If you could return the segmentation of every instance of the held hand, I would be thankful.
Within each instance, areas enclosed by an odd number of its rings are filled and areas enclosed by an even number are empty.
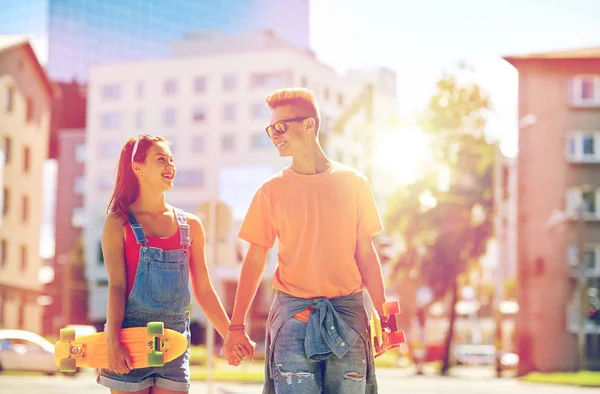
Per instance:
[[[385,351],[391,347],[389,335],[390,331],[391,332],[389,328],[384,328],[382,331],[382,344],[379,344],[378,341],[375,341],[375,353],[374,358],[376,358],[382,355]]]
[[[230,365],[238,366],[244,358],[250,356],[253,360],[256,343],[252,341],[244,331],[234,331],[227,334],[223,348],[223,352],[227,359]]]
[[[108,355],[109,369],[116,373],[121,374],[125,374],[129,373],[133,366],[131,358],[127,351],[118,340],[114,343],[108,343]]]

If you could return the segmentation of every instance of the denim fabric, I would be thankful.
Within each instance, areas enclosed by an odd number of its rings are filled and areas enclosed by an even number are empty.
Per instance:
[[[311,299],[302,299],[277,291],[274,298],[267,324],[267,356],[265,362],[265,383],[263,387],[263,394],[279,393],[336,393],[340,392],[357,393],[377,393],[377,387],[366,312],[364,305],[363,293],[359,292],[348,296],[329,299],[322,297]],[[310,306],[314,307],[307,324],[295,319],[292,316]]]
[[[189,275],[188,249],[190,245],[189,228],[183,211],[175,209],[181,241],[181,249],[165,250],[148,246],[146,237],[141,226],[132,214],[129,215],[129,224],[132,228],[140,248],[140,256],[133,287],[125,308],[122,328],[135,327],[145,327],[149,321],[164,321],[165,328],[169,328],[184,334],[188,339],[188,349],[183,355],[161,367],[152,367],[133,370],[124,375],[103,369],[99,370],[98,383],[110,388],[126,391],[138,391],[151,386],[157,386],[168,390],[188,392],[190,384],[189,353],[190,336],[188,307],[191,299],[188,287]]]
[[[366,389],[367,353],[362,340],[357,340],[354,345],[350,346],[341,358],[336,357],[330,357],[324,360],[316,359],[311,359],[305,356],[305,337],[307,330],[307,324],[292,317],[286,321],[279,331],[276,342],[273,347],[273,360],[272,364],[274,388],[277,394],[294,394],[299,393],[306,394],[333,393],[356,394],[364,394]]]

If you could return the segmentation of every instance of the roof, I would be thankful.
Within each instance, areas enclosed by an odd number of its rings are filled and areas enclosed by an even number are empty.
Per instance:
[[[38,73],[46,90],[50,97],[57,97],[58,91],[50,79],[43,67],[40,63],[27,38],[23,36],[7,35],[0,35],[0,54],[13,50],[20,49],[24,49],[31,59],[35,69]]]
[[[509,62],[519,60],[549,60],[581,59],[600,59],[600,47],[594,47],[592,48],[586,48],[563,50],[539,53],[527,54],[504,56],[503,58]]]

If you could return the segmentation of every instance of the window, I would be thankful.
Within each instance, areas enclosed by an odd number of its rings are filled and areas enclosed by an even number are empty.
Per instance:
[[[9,209],[9,205],[10,193],[7,187],[5,186],[3,189],[3,201],[2,199],[3,205],[3,215],[5,216],[8,212]]]
[[[138,82],[136,88],[136,97],[139,99],[143,97],[144,91],[144,83],[142,82]]]
[[[196,77],[194,81],[194,92],[198,93],[205,92],[207,89],[207,82],[205,77]]]
[[[572,105],[584,107],[589,106],[600,106],[600,75],[588,75],[584,76],[578,76],[574,77],[569,80],[569,100]]]
[[[263,149],[268,148],[273,146],[272,140],[270,139],[266,133],[262,132],[257,132],[252,135],[251,140],[251,148],[254,149]]]
[[[308,87],[308,81],[306,77],[302,77],[300,82],[300,86],[306,88]]]
[[[193,137],[192,146],[193,151],[198,152],[204,152],[206,149],[206,139],[204,135],[198,135]]]
[[[567,155],[567,159],[569,162],[600,163],[600,131],[595,132],[593,131],[573,131],[568,134]]]
[[[86,161],[87,157],[87,152],[86,145],[84,144],[79,144],[75,146],[75,158],[76,162],[80,163],[84,163]]]
[[[567,189],[566,200],[566,210],[572,217],[576,218],[582,209],[584,219],[600,219],[600,213],[598,210],[598,204],[600,201],[600,189],[589,187],[584,188],[578,187],[572,187]]]
[[[98,185],[101,190],[109,190],[113,188],[115,184],[115,180],[113,175],[109,173],[108,174],[104,174],[99,178],[99,182]]]
[[[106,113],[101,115],[100,122],[102,128],[107,129],[117,129],[121,127],[122,117],[121,113],[111,112],[113,113]]]
[[[29,200],[27,196],[22,196],[22,220],[25,224],[28,220],[29,216]]]
[[[164,110],[163,117],[163,124],[169,126],[174,125],[176,121],[176,110],[172,108],[171,108]]]
[[[77,228],[83,228],[83,227],[85,223],[85,213],[84,208],[80,207],[75,207],[72,212],[71,223],[72,227]]]
[[[115,141],[106,141],[108,142],[103,142],[99,144],[98,149],[98,156],[101,158],[115,158],[120,155],[121,147],[119,143]]]
[[[600,244],[585,244],[583,250],[583,257],[582,267],[588,276],[600,276],[600,263],[599,259],[600,255]],[[569,267],[576,268],[579,266],[579,249],[577,245],[572,245],[567,248],[567,263]]]
[[[207,111],[205,106],[199,105],[193,109],[192,114],[192,121],[193,123],[197,123],[205,121],[207,116]]]
[[[583,138],[583,151],[584,155],[594,155],[594,136],[592,135],[585,135]]]
[[[273,89],[280,88],[290,85],[291,83],[290,72],[280,71],[282,72],[260,73],[252,74],[250,78],[250,88],[269,88]]]
[[[6,266],[8,250],[7,247],[7,241],[4,239],[3,238],[0,242],[0,267],[3,267],[5,264]]]
[[[174,79],[170,79],[164,82],[164,94],[167,95],[175,95],[177,92],[177,81]]]
[[[341,93],[340,92],[337,96],[337,102],[338,106],[343,106],[344,104],[344,95]]]
[[[589,250],[585,250],[584,253],[584,267],[589,271],[595,271],[597,266],[596,261],[596,251],[593,249]]]
[[[203,170],[178,170],[174,183],[178,186],[198,186],[203,187],[205,182],[205,175]]]
[[[223,78],[223,90],[226,92],[232,92],[236,90],[237,88],[237,77],[234,75],[225,75]]]
[[[85,188],[85,179],[83,176],[79,176],[75,178],[74,179],[73,188],[73,192],[76,194],[80,195],[84,194]]]
[[[270,115],[270,111],[268,106],[263,102],[258,102],[251,105],[251,117],[253,118],[264,119],[269,117]]]
[[[29,147],[25,147],[24,149],[23,164],[23,171],[26,173],[28,173],[30,168],[30,149]]]
[[[26,271],[27,267],[28,259],[27,248],[25,245],[21,245],[20,250],[20,269],[22,272]]]
[[[329,101],[330,99],[330,92],[329,88],[326,88],[325,86],[323,96],[325,101]]]
[[[583,213],[596,214],[596,194],[595,190],[589,190],[591,191],[586,191],[582,192],[583,209]]]
[[[34,102],[32,98],[27,96],[26,101],[26,122],[29,123],[33,121],[34,115]]]
[[[223,108],[223,119],[228,121],[232,121],[235,120],[236,116],[236,106],[233,104],[225,104]]]
[[[226,134],[221,136],[221,146],[223,151],[233,151],[235,148],[235,135],[231,134]]]
[[[8,113],[12,112],[14,108],[14,90],[11,86],[7,86],[5,90],[4,105],[5,111]]]
[[[4,144],[5,153],[4,151],[5,164],[6,164],[10,163],[11,153],[12,141],[10,137],[5,137]]]
[[[107,85],[102,86],[102,97],[107,100],[111,100],[118,99],[121,97],[121,85],[119,84],[111,84]]]

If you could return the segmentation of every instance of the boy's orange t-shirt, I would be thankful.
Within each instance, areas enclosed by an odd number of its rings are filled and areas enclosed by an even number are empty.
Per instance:
[[[273,279],[273,288],[299,298],[334,297],[345,296],[362,290],[364,285],[355,258],[357,240],[374,236],[383,229],[368,179],[362,173],[334,161],[328,171],[314,175],[304,175],[296,173],[289,166],[275,174],[260,187],[254,197],[238,234],[242,240],[271,249],[278,239],[278,263]]]

